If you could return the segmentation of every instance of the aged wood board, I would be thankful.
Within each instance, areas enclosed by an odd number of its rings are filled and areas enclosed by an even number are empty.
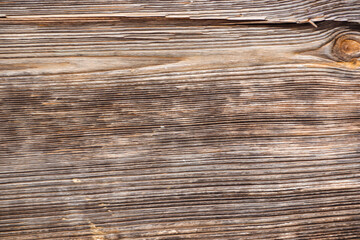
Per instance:
[[[0,4],[1,13],[14,16],[43,15],[71,15],[75,14],[108,15],[128,16],[129,17],[140,16],[165,17],[170,18],[189,17],[195,19],[231,19],[235,20],[254,19],[278,22],[302,22],[310,20],[317,21],[327,20],[338,21],[348,21],[360,23],[360,0],[250,0],[174,0],[170,1],[158,0],[92,0],[79,1],[75,0],[15,0],[7,1],[3,0]]]
[[[0,4],[0,65],[0,239],[9,240],[59,239],[94,240],[135,239],[139,240],[222,239],[360,239],[360,1],[352,1],[245,1],[97,1],[8,1]],[[302,6],[307,6],[308,12],[300,12]]]

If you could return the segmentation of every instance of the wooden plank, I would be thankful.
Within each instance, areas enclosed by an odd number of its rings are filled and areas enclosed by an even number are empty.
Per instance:
[[[177,17],[223,19],[232,19],[236,20],[249,19],[265,19],[270,22],[303,22],[312,19],[313,22],[325,20],[340,21],[349,21],[360,22],[360,1],[356,0],[288,0],[281,1],[275,0],[232,0],[228,1],[214,0],[177,0],[171,1],[153,0],[147,1],[125,0],[110,1],[96,0],[78,1],[74,0],[50,1],[46,0],[26,1],[14,0],[12,1],[6,1],[1,4],[1,13],[9,15],[21,16],[28,15],[45,15],[52,14],[61,15],[84,14],[100,14],[104,15],[115,14],[122,16]]]
[[[193,20],[187,19],[94,17],[90,18],[0,20],[0,122],[0,238],[5,240],[28,239],[307,239],[360,239],[360,190],[359,115],[360,111],[359,24],[321,22],[316,29],[310,25],[243,25],[223,20]]]

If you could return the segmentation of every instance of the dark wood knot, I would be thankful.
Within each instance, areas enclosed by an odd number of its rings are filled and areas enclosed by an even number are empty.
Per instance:
[[[333,46],[333,54],[338,58],[343,61],[352,61],[360,57],[360,36],[350,35],[346,35],[338,38],[335,42]]]

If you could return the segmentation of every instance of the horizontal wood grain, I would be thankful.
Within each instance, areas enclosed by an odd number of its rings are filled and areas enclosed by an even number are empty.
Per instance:
[[[360,233],[360,121],[360,74],[358,57],[359,25],[329,21],[320,22],[317,29],[309,24],[263,24],[247,25],[225,20],[168,19],[161,17],[124,18],[114,17],[73,18],[65,19],[0,19],[0,239],[152,239],[360,239]],[[37,2],[44,12],[54,12],[61,8],[61,2],[51,10]],[[81,2],[73,11],[83,9],[87,2]],[[212,6],[210,1],[204,3],[204,9]],[[218,7],[226,2],[216,1]]]
[[[58,15],[87,14],[114,15],[136,17],[140,16],[178,18],[181,17],[199,19],[209,18],[214,19],[245,20],[265,20],[269,22],[305,22],[310,19],[315,22],[325,20],[360,22],[360,2],[357,0],[268,0],[232,0],[228,1],[216,0],[176,0],[172,1],[154,0],[143,1],[131,0],[101,1],[102,0],[89,1],[61,0],[55,1],[44,0],[28,1],[12,0],[1,3],[0,13],[12,16],[41,15],[53,14]]]

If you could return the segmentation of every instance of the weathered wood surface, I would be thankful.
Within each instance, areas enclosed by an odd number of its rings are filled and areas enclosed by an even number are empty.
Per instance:
[[[315,28],[309,24],[245,25],[232,21],[153,18],[126,18],[108,17],[23,19],[19,17],[0,20],[0,226],[0,239],[163,239],[360,239],[360,115],[359,24],[322,22]],[[41,4],[41,13],[58,11],[56,6],[36,1],[32,11],[38,11],[36,3]],[[83,1],[74,11],[80,11],[86,5]]]
[[[84,14],[101,14],[103,15],[116,14],[120,16],[124,16],[175,17],[189,17],[197,19],[205,18],[220,19],[246,20],[250,19],[265,20],[271,22],[285,21],[290,22],[302,22],[312,19],[312,21],[332,20],[335,21],[349,21],[360,22],[360,0],[255,0],[179,0],[168,1],[160,0],[149,0],[145,1],[133,0],[118,0],[114,1],[94,0],[81,1],[73,0],[30,0],[24,1],[16,0],[0,2],[0,13],[4,14],[20,16],[29,15],[41,15],[56,14],[61,15]]]

